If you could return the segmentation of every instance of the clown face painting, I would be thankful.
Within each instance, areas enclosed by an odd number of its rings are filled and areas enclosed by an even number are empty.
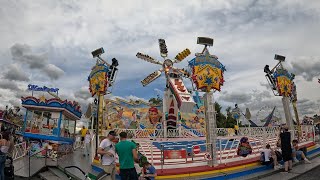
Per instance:
[[[154,126],[156,126],[157,123],[161,122],[162,117],[161,116],[159,113],[157,108],[155,107],[150,107],[148,113],[149,113],[148,117],[149,115],[149,122]]]

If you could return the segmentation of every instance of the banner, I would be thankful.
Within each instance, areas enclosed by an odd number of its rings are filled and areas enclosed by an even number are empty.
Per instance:
[[[167,159],[180,159],[185,158],[187,157],[187,153],[185,149],[181,150],[164,150],[164,158]]]

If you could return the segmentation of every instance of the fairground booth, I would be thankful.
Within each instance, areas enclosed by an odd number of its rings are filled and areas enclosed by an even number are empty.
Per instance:
[[[47,140],[55,143],[72,144],[75,140],[75,133],[76,123],[81,117],[81,113],[80,106],[76,101],[61,100],[57,95],[52,98],[48,99],[43,95],[38,98],[31,96],[21,98],[22,102],[22,107],[26,108],[26,112],[23,126],[24,130],[23,134],[25,138],[35,139],[42,140]],[[58,89],[56,88],[39,87],[35,85],[29,85],[29,90],[34,91],[41,91],[48,92],[52,95],[53,94],[49,92],[58,92]]]

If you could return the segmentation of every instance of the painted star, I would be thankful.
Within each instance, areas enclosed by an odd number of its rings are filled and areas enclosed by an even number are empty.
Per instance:
[[[42,95],[39,99],[40,104],[41,102],[46,103],[46,99],[44,95]]]
[[[211,85],[212,83],[212,78],[208,77],[207,76],[205,82],[207,85]]]

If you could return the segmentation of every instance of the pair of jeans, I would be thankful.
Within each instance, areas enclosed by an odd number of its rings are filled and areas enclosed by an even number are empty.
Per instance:
[[[5,154],[1,152],[0,153],[0,180],[5,180],[4,170],[5,168],[6,156],[7,158],[6,154]]]
[[[85,143],[84,146],[83,154],[85,155],[89,155],[90,153],[90,147],[91,149],[90,143]]]

